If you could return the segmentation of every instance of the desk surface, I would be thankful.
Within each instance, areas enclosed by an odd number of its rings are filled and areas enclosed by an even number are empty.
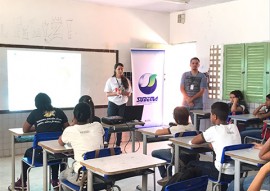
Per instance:
[[[155,130],[166,128],[170,128],[167,126],[160,126],[162,127],[157,127],[145,128],[141,128],[137,130],[143,134],[149,135],[156,136],[155,132],[157,131]],[[164,135],[159,135],[162,136]]]
[[[146,123],[141,121],[135,121],[137,122],[133,121],[131,122],[129,122],[121,124],[116,124],[112,125],[103,123],[101,123],[103,127],[106,127],[104,128],[109,127],[115,127],[113,128],[122,127],[132,127],[136,125],[141,125],[142,126]]]
[[[24,136],[33,135],[37,133],[35,132],[29,132],[25,133],[23,132],[23,128],[12,128],[8,130],[15,136]]]
[[[251,119],[255,119],[259,118],[252,114],[241,114],[239,115],[230,115],[227,117],[231,117],[229,118],[239,120],[245,121]]]
[[[113,175],[122,173],[131,172],[136,170],[140,170],[154,167],[166,164],[166,161],[151,156],[138,153],[127,153],[129,154],[124,154],[111,156],[107,157],[91,159],[79,162],[83,165],[88,169],[89,169],[95,173],[101,174],[104,175]]]
[[[189,142],[195,137],[193,136],[189,136],[185,137],[181,137],[173,138],[168,139],[173,143],[180,146],[181,147],[192,149],[193,148],[200,148],[204,147],[206,148],[210,148],[209,145],[209,143],[195,144],[189,144]]]
[[[49,152],[54,153],[52,154],[61,153],[67,152],[71,152],[74,150],[71,148],[69,148],[59,145],[58,140],[51,140],[49,141],[42,141],[38,143],[39,147],[40,145],[41,147]]]
[[[252,148],[248,148],[250,149],[244,149],[232,151],[227,151],[225,154],[231,157],[239,160],[246,163],[259,164],[263,164],[267,163],[267,161],[261,160],[259,157],[259,152],[260,150]]]
[[[193,110],[189,111],[191,112],[198,115],[203,115],[211,113],[211,110],[207,109],[208,110]]]

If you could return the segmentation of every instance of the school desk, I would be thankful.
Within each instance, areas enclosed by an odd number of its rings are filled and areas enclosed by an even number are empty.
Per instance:
[[[147,154],[147,148],[148,138],[153,137],[153,141],[150,142],[164,141],[168,140],[174,136],[170,135],[156,135],[156,130],[164,128],[168,128],[167,126],[161,127],[144,128],[141,128],[137,130],[142,133],[143,137],[143,154]]]
[[[91,159],[79,162],[87,168],[88,177],[87,178],[87,190],[89,191],[93,191],[93,173],[98,174],[103,176],[108,175],[115,175],[123,173],[131,172],[139,170],[149,169],[150,168],[154,168],[161,165],[165,165],[166,161],[159,159],[153,157],[148,155],[137,153],[129,153],[127,154],[115,155],[107,157]],[[143,175],[142,178],[142,191],[147,191],[147,175]]]
[[[194,116],[194,124],[193,124],[197,131],[201,130],[200,129],[200,128],[197,124],[198,116],[203,116],[208,115],[212,112],[209,110],[190,110],[190,112],[192,112]],[[209,118],[208,116],[207,118]]]
[[[188,149],[195,152],[199,153],[206,152],[210,152],[212,151],[209,146],[209,143],[195,144],[190,144],[190,141],[196,136],[188,136],[184,137],[180,137],[172,138],[169,139],[175,146],[174,159],[175,157],[175,173],[177,173],[179,169],[179,149],[182,148]]]
[[[257,166],[260,164],[264,164],[268,162],[267,161],[261,160],[259,157],[259,152],[260,150],[252,148],[248,148],[250,149],[245,149],[230,151],[225,152],[225,154],[229,156],[235,161],[235,165],[234,186],[234,190],[240,190],[240,169],[241,163],[245,163]]]
[[[229,115],[228,117],[232,119],[233,121],[234,119],[234,123],[237,127],[237,121],[243,121],[245,122],[252,119],[257,119],[259,118],[252,114],[241,114],[239,115]]]
[[[15,176],[15,144],[17,143],[21,143],[33,141],[30,136],[35,134],[35,132],[24,133],[22,128],[12,128],[8,130],[11,132],[11,155],[12,159],[11,160],[12,166],[11,170],[12,174],[11,178],[11,186],[12,190],[14,190]],[[29,139],[26,138],[29,137]],[[27,139],[24,139],[25,138]]]
[[[44,160],[43,167],[43,191],[47,191],[48,188],[47,179],[48,181],[47,176],[47,155],[48,153],[55,154],[64,153],[68,153],[73,152],[73,150],[70,146],[70,148],[63,146],[59,145],[58,140],[52,140],[48,141],[42,141],[37,144],[42,147],[43,151],[43,162]]]

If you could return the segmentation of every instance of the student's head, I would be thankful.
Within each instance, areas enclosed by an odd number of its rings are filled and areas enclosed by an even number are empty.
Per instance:
[[[215,121],[218,119],[220,120],[218,121],[224,122],[226,121],[229,113],[230,112],[228,104],[227,104],[223,102],[216,102],[212,104],[211,109],[211,120],[215,125]]]
[[[124,69],[124,65],[121,63],[116,63],[114,66],[114,75],[112,76],[117,76],[118,77],[123,75]]]
[[[191,70],[198,70],[199,66],[200,66],[200,62],[199,58],[196,57],[192,57],[194,58],[191,58],[190,63]]]
[[[270,95],[269,93],[266,97],[266,101],[265,104],[267,108],[270,108]]]
[[[79,103],[87,103],[89,106],[91,110],[91,114],[92,114],[90,117],[90,123],[94,122],[93,121],[93,117],[94,119],[95,113],[94,104],[92,98],[88,95],[84,95],[79,99]]]
[[[46,94],[44,93],[40,93],[36,95],[35,100],[35,105],[37,109],[44,111],[51,111],[53,108],[51,104],[51,100],[49,96]]]
[[[230,95],[230,102],[234,102],[233,101],[234,98],[238,98],[239,100],[239,101],[244,99],[244,97],[241,91],[239,90],[233,90],[235,91],[231,91],[229,97]]]
[[[173,116],[174,118],[176,123],[180,125],[188,125],[189,121],[189,112],[187,108],[185,107],[176,107],[173,112]]]
[[[91,111],[89,105],[86,103],[78,103],[75,107],[73,112],[74,116],[74,117],[77,121],[79,123],[87,123],[89,120],[91,113]]]

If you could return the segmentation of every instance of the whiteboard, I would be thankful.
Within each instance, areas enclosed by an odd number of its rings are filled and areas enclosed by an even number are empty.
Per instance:
[[[1,95],[0,104],[0,110],[9,110],[9,94],[8,71],[8,63],[7,54],[8,50],[17,50],[38,51],[62,53],[75,53],[81,55],[81,63],[78,64],[78,68],[81,68],[81,78],[80,83],[76,84],[70,84],[70,88],[67,84],[68,93],[62,96],[68,97],[72,92],[73,90],[77,89],[78,93],[78,97],[71,99],[77,99],[73,101],[76,103],[81,95],[86,95],[86,94],[91,96],[96,106],[102,106],[107,105],[107,98],[104,92],[104,88],[106,81],[109,77],[113,75],[113,70],[114,64],[118,62],[118,50],[100,49],[87,49],[77,48],[55,47],[34,46],[22,45],[12,45],[0,44],[0,97]],[[30,85],[34,83],[27,83],[23,88],[19,87],[23,90],[29,88],[35,88]],[[57,107],[57,103],[54,102],[52,97],[52,105]],[[73,105],[67,106],[67,108],[71,108],[76,105],[71,104]],[[29,68],[28,71],[34,72],[33,68]],[[27,64],[22,61],[21,64],[27,66]],[[23,103],[23,96],[19,95],[17,95],[21,97]],[[43,60],[46,58],[41,58],[39,59]],[[34,103],[34,95],[32,99]]]

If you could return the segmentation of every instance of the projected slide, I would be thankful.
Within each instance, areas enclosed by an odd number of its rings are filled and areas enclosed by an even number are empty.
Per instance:
[[[40,92],[47,93],[51,98],[53,106],[61,108],[74,107],[78,102],[81,90],[81,53],[63,53],[54,51],[54,52],[38,50],[29,51],[25,50],[13,50],[7,50],[8,80],[8,96],[9,110],[13,111],[22,110],[31,110],[35,108],[34,101],[35,96]]]

